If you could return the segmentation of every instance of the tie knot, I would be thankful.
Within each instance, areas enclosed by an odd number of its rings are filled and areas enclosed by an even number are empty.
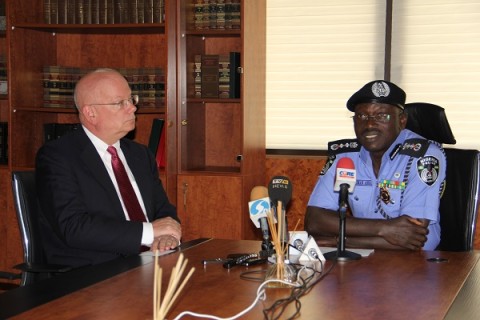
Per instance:
[[[117,151],[115,147],[113,146],[108,146],[107,150],[112,156],[117,157],[118,157]]]

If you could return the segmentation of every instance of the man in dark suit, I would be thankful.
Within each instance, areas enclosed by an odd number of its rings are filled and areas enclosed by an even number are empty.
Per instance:
[[[82,128],[44,145],[37,154],[36,163],[37,190],[43,214],[41,218],[42,233],[48,262],[67,265],[74,267],[96,264],[122,256],[139,254],[143,248],[164,251],[178,246],[181,238],[181,230],[175,207],[169,202],[159,177],[155,158],[146,146],[134,142],[124,137],[135,128],[135,113],[138,96],[132,96],[131,90],[125,78],[113,69],[99,69],[84,76],[76,85],[74,96]],[[126,200],[112,164],[113,157],[107,149],[110,145],[115,147],[131,184],[129,195],[135,193],[140,209],[141,220],[131,218],[128,207],[130,200]]]

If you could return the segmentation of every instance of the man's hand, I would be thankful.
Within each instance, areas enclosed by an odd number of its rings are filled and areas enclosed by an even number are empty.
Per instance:
[[[424,220],[417,219],[404,215],[403,215],[396,218],[388,220],[384,225],[379,234],[382,237],[391,244],[403,247],[412,250],[421,250],[427,239],[428,229],[428,220],[422,221]]]
[[[173,249],[177,247],[180,243],[178,239],[171,235],[162,235],[160,236],[155,238],[151,246],[150,250],[154,252],[157,250],[161,251],[160,252]]]
[[[152,222],[154,234],[155,241],[158,237],[165,236],[171,236],[177,239],[177,246],[180,241],[182,235],[181,226],[176,220],[170,217],[167,217],[156,220]]]

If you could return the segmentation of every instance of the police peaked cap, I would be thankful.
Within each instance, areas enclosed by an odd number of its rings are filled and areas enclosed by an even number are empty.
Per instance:
[[[403,110],[404,108],[406,97],[406,93],[399,87],[393,83],[387,81],[381,80],[375,80],[364,85],[360,90],[353,94],[347,102],[347,106],[348,110],[354,112],[355,106],[361,103],[377,103],[388,104],[396,106]]]

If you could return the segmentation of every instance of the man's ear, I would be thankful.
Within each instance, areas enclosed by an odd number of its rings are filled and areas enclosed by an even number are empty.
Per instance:
[[[95,123],[96,121],[96,117],[97,115],[96,110],[93,106],[87,105],[83,107],[80,112],[85,120],[86,121],[91,123]]]
[[[401,129],[405,129],[406,127],[407,122],[408,118],[408,116],[406,112],[404,112],[406,111],[402,112],[399,116],[400,125]]]

